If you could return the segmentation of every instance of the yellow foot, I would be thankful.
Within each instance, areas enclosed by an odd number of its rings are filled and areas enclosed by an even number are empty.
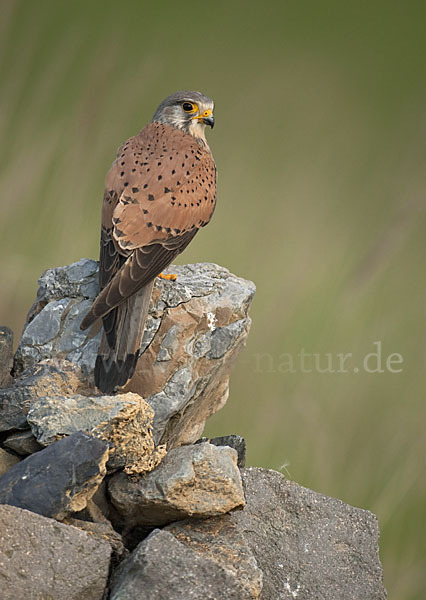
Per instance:
[[[161,273],[157,276],[165,280],[169,280],[174,281],[177,279],[177,275],[175,274],[165,274]]]

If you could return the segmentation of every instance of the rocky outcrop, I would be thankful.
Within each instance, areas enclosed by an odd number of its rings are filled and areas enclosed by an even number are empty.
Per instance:
[[[224,405],[227,399],[230,370],[247,337],[251,322],[247,311],[256,288],[252,283],[232,275],[227,269],[211,264],[202,263],[193,265],[173,266],[172,270],[177,274],[177,281],[156,280],[140,358],[133,378],[125,389],[139,394],[151,405],[155,413],[153,431],[155,442],[172,447],[194,442],[200,437],[207,419]],[[79,373],[90,376],[93,369],[101,332],[80,330],[80,324],[98,290],[96,262],[83,259],[72,265],[46,271],[41,277],[36,300],[29,313],[15,358],[15,372],[21,373],[46,359],[64,359],[79,367]],[[22,399],[23,411],[28,410],[27,403]],[[7,426],[15,425],[8,417]]]
[[[124,600],[138,597],[152,600],[198,598],[217,600],[228,599],[385,600],[378,554],[378,529],[374,515],[303,488],[271,470],[245,468],[245,440],[236,435],[199,439],[206,419],[224,405],[227,398],[230,369],[247,336],[250,322],[247,312],[255,287],[220,267],[206,264],[177,267],[178,282],[156,281],[141,356],[134,378],[114,396],[101,396],[94,387],[92,374],[100,332],[81,332],[79,325],[97,291],[97,263],[83,259],[71,266],[45,271],[18,347],[11,376],[11,335],[0,327],[0,381],[4,382],[0,394],[0,571],[3,598],[31,598]]]

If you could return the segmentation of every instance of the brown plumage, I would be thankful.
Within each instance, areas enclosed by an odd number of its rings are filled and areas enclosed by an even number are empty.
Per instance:
[[[95,383],[102,392],[111,393],[118,386],[123,386],[133,374],[141,345],[144,327],[154,280],[190,242],[199,229],[209,222],[215,207],[216,168],[204,134],[205,124],[213,126],[213,101],[198,92],[178,92],[165,100],[159,107],[152,121],[138,134],[123,144],[106,178],[102,215],[101,244],[99,270],[100,292],[81,324],[82,330],[90,327],[97,319],[102,318],[104,331],[95,367]]]

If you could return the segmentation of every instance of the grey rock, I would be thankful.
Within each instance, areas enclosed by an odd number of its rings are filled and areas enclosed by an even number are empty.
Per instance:
[[[36,452],[42,449],[44,447],[39,444],[31,431],[22,431],[9,435],[4,442],[4,446],[10,449],[23,456],[27,456]]]
[[[258,468],[242,469],[242,474],[247,503],[244,510],[232,513],[231,518],[249,545],[263,573],[263,600],[289,599],[308,600],[320,598],[326,600],[384,600],[386,596],[382,581],[382,571],[378,554],[378,529],[376,517],[370,512],[349,506],[342,502],[312,491],[284,478],[280,473]]]
[[[231,434],[231,435],[212,438],[208,438],[204,437],[196,441],[197,445],[199,443],[207,442],[216,446],[228,446],[235,449],[238,454],[238,467],[244,467],[246,459],[246,444],[245,440],[242,436]]]
[[[0,509],[0,579],[2,583],[1,596],[2,600],[19,600],[23,598],[34,600],[101,600],[107,583],[110,561],[111,547],[107,542],[94,537],[76,528],[59,523],[53,520],[16,507],[3,505]]]
[[[98,488],[106,472],[106,462],[108,458],[108,443],[80,432],[54,443],[47,448],[28,457],[11,468],[0,479],[0,504],[8,504],[29,510],[47,517],[62,519],[69,513],[82,510]]]
[[[197,599],[210,600],[246,600],[250,597],[235,576],[215,562],[204,557],[187,546],[179,542],[170,532],[155,530],[136,548],[128,558],[121,563],[113,575],[111,583],[110,600],[169,600]]]
[[[63,523],[77,528],[88,533],[92,537],[99,540],[106,541],[110,544],[114,556],[114,560],[121,560],[127,556],[128,552],[124,546],[121,536],[113,528],[109,522],[89,522],[72,517],[68,517],[64,519]]]
[[[50,359],[35,365],[23,373],[10,387],[0,390],[0,431],[6,431],[14,429],[29,429],[26,417],[31,404],[39,398],[48,395],[70,395],[81,391],[90,392],[89,382],[84,378],[78,365],[62,360]]]
[[[0,326],[0,388],[8,385],[12,382],[11,371],[13,364],[13,332],[8,327]]]
[[[138,362],[135,374],[124,390],[134,392],[145,398],[155,411],[153,434],[156,444],[167,443],[169,448],[193,442],[200,437],[206,420],[224,405],[228,396],[228,383],[231,366],[243,347],[251,324],[248,309],[256,287],[252,283],[232,275],[227,269],[213,264],[201,263],[169,268],[179,276],[175,282],[156,279],[142,345],[142,355]],[[42,360],[52,357],[68,360],[78,365],[83,373],[91,376],[100,339],[100,324],[87,333],[80,330],[80,322],[98,291],[97,262],[82,259],[78,263],[46,271],[40,279],[37,298],[29,313],[24,331],[15,356],[15,371],[19,373]]]
[[[20,462],[20,459],[14,455],[0,448],[0,477],[8,471],[12,467],[16,464]]]
[[[19,373],[45,359],[53,357],[70,360],[77,363],[85,374],[93,371],[97,348],[100,340],[99,332],[94,343],[92,334],[80,330],[81,321],[99,290],[97,262],[86,259],[81,260],[68,266],[46,270],[40,278],[37,298],[29,312],[26,323],[15,357],[15,371]],[[90,343],[90,352],[85,351],[85,347]]]
[[[56,337],[60,331],[62,319],[65,311],[71,301],[70,299],[61,299],[49,303],[44,309],[44,315],[39,314],[35,316],[25,329],[21,338],[21,344],[25,345],[31,343],[32,345],[42,347]]]
[[[122,473],[114,474],[109,483],[109,491],[112,503],[119,513],[124,518],[127,528],[136,526],[155,527],[192,516],[199,517],[215,516],[243,506],[245,502],[239,470],[237,466],[237,452],[229,447],[218,447],[205,443],[197,445],[180,447],[170,450],[159,466],[152,472],[137,480],[132,480]]]
[[[107,464],[109,471],[124,467],[128,473],[134,474],[152,470],[161,460],[165,453],[165,448],[156,448],[152,436],[152,424],[154,413],[151,407],[138,394],[129,393],[110,396],[84,396],[79,394],[70,396],[47,396],[33,402],[27,416],[27,420],[37,441],[44,446],[48,445],[67,435],[82,431],[108,441],[110,445],[110,458]]]
[[[256,560],[247,543],[234,524],[230,515],[225,515],[206,519],[191,519],[177,522],[167,526],[165,530],[173,534],[179,542],[191,548],[197,553],[219,565],[226,571],[235,577],[245,591],[245,595],[240,596],[252,599],[259,599],[262,588],[262,573],[258,567]]]

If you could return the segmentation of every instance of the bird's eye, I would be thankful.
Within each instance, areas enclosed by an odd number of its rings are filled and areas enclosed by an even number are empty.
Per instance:
[[[184,102],[183,104],[182,102],[182,107],[185,112],[195,112],[196,110],[196,109],[195,105],[189,102]]]

